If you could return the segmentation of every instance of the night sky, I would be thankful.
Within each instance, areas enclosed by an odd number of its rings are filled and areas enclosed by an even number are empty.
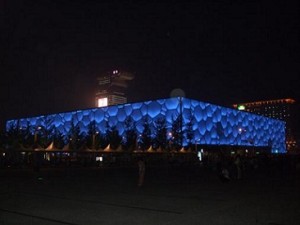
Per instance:
[[[226,106],[241,102],[285,98],[289,97],[300,101],[299,58],[299,5],[298,1],[212,1],[197,1],[183,1],[179,3],[164,1],[157,3],[150,3],[146,1],[123,3],[117,1],[61,0],[48,0],[24,1],[8,0],[0,2],[0,72],[1,76],[0,89],[1,108],[0,113],[0,122],[2,127],[7,119],[32,116],[94,107],[94,99],[97,86],[96,78],[103,73],[115,69],[131,72],[136,76],[129,86],[128,97],[130,102],[169,97],[173,88],[180,88],[184,90],[187,97]]]

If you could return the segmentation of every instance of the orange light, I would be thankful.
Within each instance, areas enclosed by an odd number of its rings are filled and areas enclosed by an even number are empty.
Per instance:
[[[238,107],[238,105],[252,106],[265,104],[272,104],[285,103],[294,104],[296,101],[294,99],[288,98],[286,99],[271,100],[261,101],[251,102],[238,104],[234,104],[233,107],[236,108]]]

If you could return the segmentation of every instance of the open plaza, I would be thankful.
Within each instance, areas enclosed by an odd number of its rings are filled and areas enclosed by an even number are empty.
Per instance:
[[[259,162],[256,168],[246,163],[243,172],[243,178],[239,180],[234,177],[228,182],[222,182],[218,176],[215,165],[191,164],[176,164],[172,163],[154,164],[146,161],[145,181],[142,187],[137,187],[138,177],[138,166],[134,163],[130,166],[115,165],[99,167],[78,165],[41,167],[38,172],[31,167],[17,168],[4,168],[0,170],[0,224],[7,225],[21,224],[26,225],[52,225],[67,224],[71,225],[122,224],[156,224],[223,224],[237,224],[288,225],[299,225],[300,217],[299,169],[295,158],[283,159],[279,157]]]

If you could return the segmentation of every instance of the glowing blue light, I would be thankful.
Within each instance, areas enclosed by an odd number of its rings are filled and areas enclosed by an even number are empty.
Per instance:
[[[6,126],[7,131],[12,126],[19,126],[25,129],[28,125],[34,127],[41,126],[45,127],[48,119],[64,135],[68,134],[72,122],[80,127],[81,131],[87,132],[89,123],[94,120],[99,131],[105,133],[107,125],[112,126],[117,126],[119,133],[124,133],[124,124],[127,117],[131,117],[135,123],[136,130],[139,134],[143,131],[144,118],[150,119],[150,127],[153,132],[153,123],[159,118],[166,118],[166,127],[170,128],[174,119],[182,110],[183,116],[183,128],[188,124],[192,115],[194,137],[202,140],[197,143],[206,144],[213,144],[253,146],[270,146],[273,153],[282,153],[286,152],[285,143],[285,123],[281,121],[249,113],[244,111],[240,111],[185,98],[180,102],[180,98],[170,98],[168,99],[163,99],[137,103],[106,107],[55,114],[7,121]],[[182,140],[185,145],[187,140]]]

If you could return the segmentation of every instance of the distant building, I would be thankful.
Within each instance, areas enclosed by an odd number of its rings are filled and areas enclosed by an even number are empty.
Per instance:
[[[126,72],[122,72],[117,70],[113,70],[113,71],[105,74],[100,77],[98,77],[98,86],[99,88],[96,94],[96,107],[101,107],[113,105],[123,104],[127,103],[126,88],[127,90],[128,85],[127,83],[134,78],[133,74]]]
[[[286,124],[286,140],[287,150],[290,151],[297,148],[296,138],[294,133],[295,129],[296,119],[296,113],[294,108],[295,100],[289,98],[287,99],[270,100],[262,101],[250,102],[246,103],[234,104],[233,107],[237,109],[246,111],[257,114],[284,121]]]

